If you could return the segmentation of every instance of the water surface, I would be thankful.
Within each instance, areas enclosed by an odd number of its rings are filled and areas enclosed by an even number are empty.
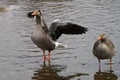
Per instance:
[[[47,80],[46,77],[52,80],[60,79],[61,80],[100,80],[104,78],[107,80],[120,80],[120,58],[119,60],[120,54],[120,1],[118,0],[1,0],[0,3],[0,58],[0,80]],[[51,52],[51,63],[43,63],[42,58],[43,56],[42,51],[33,44],[30,37],[32,32],[35,27],[35,20],[27,17],[27,13],[34,10],[35,9],[41,9],[42,12],[48,26],[50,25],[50,24],[54,19],[58,19],[75,23],[88,28],[89,30],[86,34],[80,35],[68,36],[70,35],[62,35],[58,41],[67,45],[68,45],[68,48],[62,49],[57,49]],[[107,37],[112,40],[115,45],[116,49],[116,56],[113,57],[113,62],[116,64],[113,64],[113,72],[109,72],[109,65],[107,64],[109,60],[102,61],[102,68],[101,72],[98,72],[98,63],[97,59],[93,56],[92,51],[93,45],[97,38],[99,34],[101,34],[103,33],[107,34]]]

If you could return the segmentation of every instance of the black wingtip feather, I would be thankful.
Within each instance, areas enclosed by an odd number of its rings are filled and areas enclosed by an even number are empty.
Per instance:
[[[83,27],[79,25],[67,22],[67,23],[53,22],[50,27],[49,29],[49,33],[52,38],[52,39],[56,41],[62,34],[83,34],[87,32],[88,30],[88,28]]]
[[[81,32],[86,33],[88,30],[89,29],[81,26],[81,30],[82,28]]]
[[[64,32],[66,33],[67,32],[73,34],[82,34],[87,32],[88,30],[89,29],[82,26],[75,24],[71,23],[67,23],[67,26],[71,27],[70,26],[72,27],[70,28],[71,30]]]
[[[30,18],[34,18],[34,15],[31,14],[34,12],[30,12],[26,15]]]

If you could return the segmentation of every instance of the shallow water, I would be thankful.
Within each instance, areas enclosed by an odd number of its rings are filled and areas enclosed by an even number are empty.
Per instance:
[[[120,58],[119,60],[120,54],[120,19],[120,1],[118,0],[1,0],[0,3],[0,58],[0,80],[58,80],[104,80],[102,79],[111,80],[120,80]],[[89,30],[86,34],[80,35],[68,36],[70,35],[62,35],[58,41],[67,45],[68,45],[68,48],[62,49],[57,49],[51,52],[51,63],[43,63],[42,58],[43,55],[41,50],[34,45],[30,38],[33,28],[34,30],[35,24],[35,20],[27,17],[27,13],[34,10],[35,9],[41,9],[41,10],[48,25],[55,19],[58,19],[75,23],[88,28]],[[102,61],[102,68],[101,72],[98,72],[98,63],[97,59],[93,56],[92,51],[93,45],[97,38],[99,34],[103,33],[107,34],[107,37],[112,40],[115,45],[117,54],[113,57],[113,72],[109,72],[109,65],[107,64],[110,60],[106,60]]]

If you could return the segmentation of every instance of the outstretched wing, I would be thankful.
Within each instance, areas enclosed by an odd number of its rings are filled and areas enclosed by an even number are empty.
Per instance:
[[[87,30],[87,28],[81,26],[76,24],[70,23],[56,22],[54,22],[50,25],[49,30],[49,34],[52,38],[52,39],[56,41],[62,34],[82,34],[86,32]]]

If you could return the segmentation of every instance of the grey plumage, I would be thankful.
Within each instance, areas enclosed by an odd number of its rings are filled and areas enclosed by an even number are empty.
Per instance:
[[[97,41],[95,43],[93,47],[93,51],[94,57],[95,55],[98,59],[99,65],[99,70],[101,68],[100,61],[101,60],[106,59],[110,59],[110,71],[112,68],[112,58],[115,54],[116,53],[114,45],[112,41],[105,37],[105,34],[103,34],[99,36]]]
[[[34,30],[32,35],[31,38],[34,43],[40,48],[42,49],[44,54],[45,54],[45,50],[48,50],[49,52],[53,50],[55,48],[59,46],[62,46],[62,44],[58,43],[56,43],[56,40],[63,34],[81,34],[86,32],[87,30],[87,28],[80,26],[76,24],[70,23],[66,23],[58,21],[53,22],[49,28],[49,30],[46,24],[44,19],[40,10],[36,10],[36,11],[28,13],[28,17],[33,18],[33,16],[36,16],[36,26],[35,30]]]
[[[112,58],[115,54],[115,50],[114,47],[115,49],[114,45],[111,40],[110,40],[106,38],[102,39],[104,40],[97,40],[94,45],[93,50],[93,52],[94,56],[95,56],[100,59],[108,59]]]

